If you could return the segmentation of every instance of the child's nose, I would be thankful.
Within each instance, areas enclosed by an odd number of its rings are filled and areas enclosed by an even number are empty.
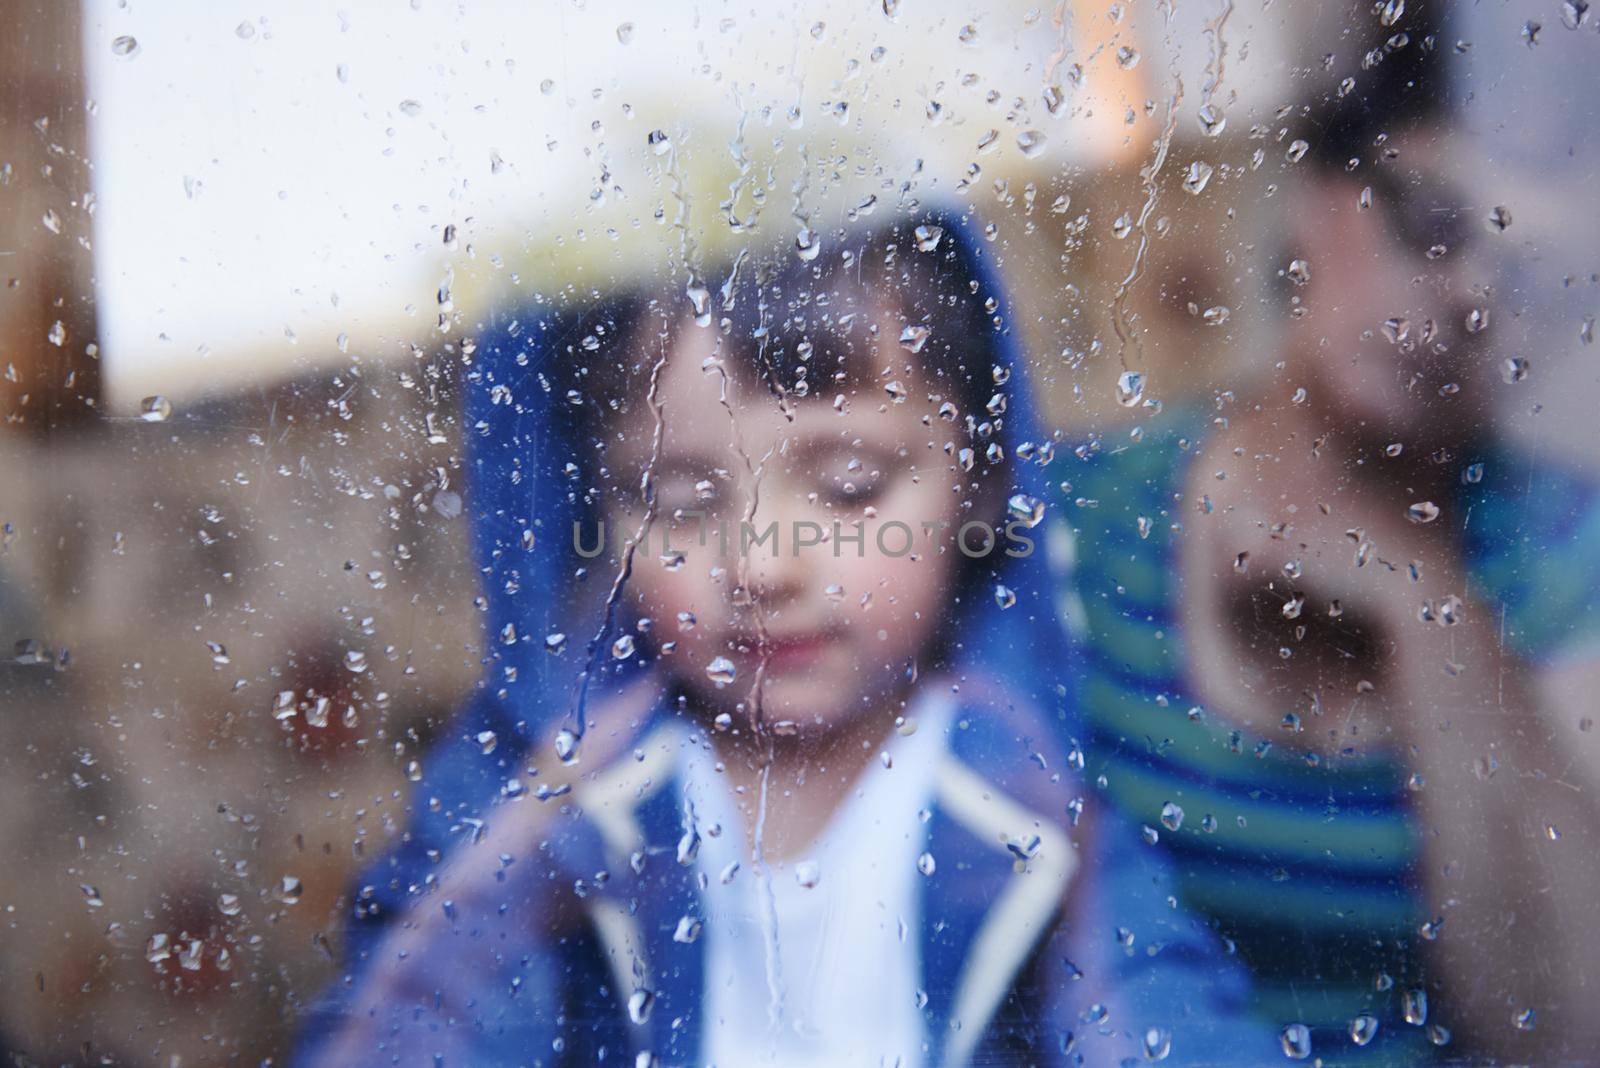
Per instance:
[[[748,581],[751,591],[769,608],[792,601],[805,590],[809,565],[806,558],[809,554],[804,550],[797,552],[792,537],[792,528],[779,523],[779,539],[774,549],[765,545],[750,548],[747,564]]]
[[[817,552],[815,546],[819,533],[815,523],[808,523],[796,509],[783,507],[776,500],[764,504],[758,511],[753,524],[754,533],[742,548],[746,555],[746,572],[749,589],[769,608],[791,601],[803,592],[816,562]]]

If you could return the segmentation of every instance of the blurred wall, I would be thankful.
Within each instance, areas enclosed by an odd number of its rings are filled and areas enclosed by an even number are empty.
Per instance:
[[[94,203],[87,147],[88,111],[93,105],[85,93],[79,8],[71,3],[41,5],[33,0],[0,0],[0,152],[0,415],[8,432],[20,427],[34,433],[87,419],[99,392],[100,372],[96,354],[91,225]]]

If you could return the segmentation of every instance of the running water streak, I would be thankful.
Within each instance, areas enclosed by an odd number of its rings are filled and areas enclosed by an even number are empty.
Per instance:
[[[586,731],[586,706],[589,686],[598,669],[606,636],[615,624],[616,615],[633,568],[633,563],[638,546],[645,543],[656,512],[655,475],[659,462],[665,427],[664,406],[659,397],[660,376],[667,364],[667,355],[664,349],[652,367],[647,398],[653,421],[651,454],[641,481],[640,490],[645,509],[641,522],[623,548],[621,561],[607,594],[601,625],[587,646],[585,669],[580,673],[570,722],[563,732],[571,736],[564,753],[557,753],[565,764],[577,763],[580,744]]]
[[[1042,81],[1047,87],[1054,84],[1057,71],[1070,52],[1069,37],[1071,29],[1069,11],[1070,0],[1059,0],[1050,20],[1058,35],[1057,44],[1046,62]]]
[[[1142,276],[1145,258],[1149,245],[1148,220],[1154,209],[1158,196],[1157,178],[1166,160],[1176,124],[1177,108],[1183,96],[1182,79],[1174,72],[1174,89],[1168,100],[1165,126],[1157,139],[1153,158],[1140,171],[1145,197],[1137,219],[1138,241],[1134,257],[1128,273],[1119,284],[1113,298],[1112,323],[1118,342],[1119,361],[1124,371],[1132,370],[1127,358],[1127,349],[1131,340],[1139,350],[1139,364],[1143,364],[1142,347],[1133,335],[1127,312],[1128,297],[1134,285]]]
[[[752,836],[752,873],[762,891],[762,929],[769,997],[769,1022],[774,1031],[782,1021],[785,1000],[772,873],[764,855],[765,826],[771,769],[775,759],[775,740],[765,723],[762,697],[770,648],[761,603],[749,584],[749,558],[742,548],[737,554],[735,594],[750,611],[757,637],[758,660],[750,691],[748,723],[759,752],[759,800]],[[755,463],[744,445],[729,392],[729,379],[722,361],[714,356],[706,369],[719,375],[719,402],[730,418],[731,448],[743,463],[752,485],[740,529],[753,528],[760,501],[760,483],[770,451]]]
[[[1234,0],[1225,0],[1222,10],[1216,17],[1207,23],[1203,31],[1211,43],[1211,60],[1206,69],[1207,80],[1202,90],[1202,106],[1209,105],[1223,78],[1226,49],[1223,31],[1226,22],[1234,10]]]
[[[627,582],[631,576],[637,546],[644,544],[655,515],[655,473],[658,467],[665,429],[664,408],[659,396],[660,375],[667,363],[667,354],[665,348],[652,368],[647,398],[653,421],[651,455],[641,480],[640,490],[646,508],[638,528],[623,548],[621,561],[607,594],[601,624],[586,648],[584,669],[579,675],[573,703],[566,724],[557,735],[557,756],[565,764],[575,764],[580,759],[579,748],[587,730],[586,711],[589,688],[599,667],[606,637],[613,627]],[[684,189],[675,142],[669,141],[666,170],[670,192],[677,205],[673,226],[679,233],[680,251],[689,279],[687,288],[692,303],[696,293],[704,290],[694,264],[697,248],[688,224],[691,202]]]

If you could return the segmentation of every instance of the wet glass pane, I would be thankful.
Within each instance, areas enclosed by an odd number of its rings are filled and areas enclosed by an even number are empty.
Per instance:
[[[1600,1041],[1586,998],[1600,955],[1586,906],[1597,872],[1600,490],[1595,349],[1600,20],[1583,0],[1491,5],[1233,0],[960,4],[905,0],[783,8],[542,2],[314,4],[5,0],[0,61],[0,1050],[17,1064],[670,1065],[1584,1064]]]

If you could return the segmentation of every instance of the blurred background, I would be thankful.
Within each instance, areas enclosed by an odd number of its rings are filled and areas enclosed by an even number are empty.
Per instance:
[[[463,516],[458,376],[490,307],[553,305],[616,285],[642,264],[679,263],[686,281],[760,234],[819,232],[920,201],[968,203],[990,228],[1047,408],[1064,441],[1122,438],[1226,392],[1292,391],[1279,354],[1294,304],[1283,293],[1294,198],[1316,107],[1368,71],[1396,3],[883,1],[736,8],[713,4],[400,0],[248,5],[227,0],[0,0],[0,672],[0,1047],[29,1063],[256,1064],[285,1054],[297,1013],[335,973],[351,879],[404,830],[416,764],[481,677],[485,646]],[[1600,478],[1596,169],[1600,162],[1600,19],[1578,0],[1451,5],[1435,47],[1449,59],[1442,161],[1478,239],[1468,266],[1495,322],[1492,386],[1482,390],[1498,438],[1589,478]],[[1590,699],[1587,646],[1542,675],[1539,700],[1576,725]]]

